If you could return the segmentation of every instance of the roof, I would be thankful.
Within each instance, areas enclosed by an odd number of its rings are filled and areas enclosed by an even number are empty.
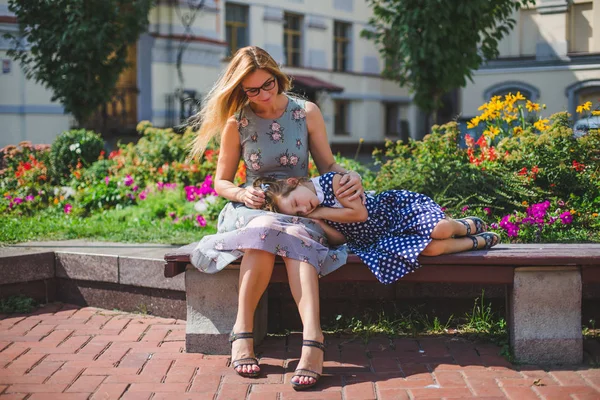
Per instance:
[[[291,75],[292,81],[292,85],[294,88],[307,90],[308,91],[317,91],[321,90],[331,92],[342,92],[344,88],[330,83],[320,79],[313,76],[299,75]]]

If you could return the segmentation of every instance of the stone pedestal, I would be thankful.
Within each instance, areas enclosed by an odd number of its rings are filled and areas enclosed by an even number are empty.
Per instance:
[[[191,353],[198,353],[228,355],[230,351],[228,339],[234,325],[238,306],[238,286],[239,270],[224,270],[214,274],[203,273],[192,267],[188,266],[185,275],[186,301],[187,305],[186,340],[186,352]],[[259,344],[266,335],[267,331],[267,292],[262,297],[256,310],[254,323],[255,345]]]
[[[509,321],[511,345],[517,362],[533,364],[577,364],[583,361],[583,344],[581,318],[582,285],[580,268],[576,267],[525,267],[515,269],[514,284],[509,297]]]

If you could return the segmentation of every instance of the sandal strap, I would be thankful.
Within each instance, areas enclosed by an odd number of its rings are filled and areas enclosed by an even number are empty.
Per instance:
[[[229,342],[232,343],[237,340],[240,339],[252,339],[255,337],[254,336],[253,332],[241,332],[239,333],[231,333],[229,338]]]
[[[456,221],[461,223],[462,224],[466,227],[466,236],[471,235],[471,229],[470,224],[465,220],[467,219],[457,219]]]
[[[259,364],[257,359],[255,358],[244,358],[233,361],[231,363],[234,369],[240,366],[251,365],[257,365]]]
[[[314,378],[315,380],[319,379],[321,375],[318,373],[314,371],[305,369],[296,369],[294,373],[293,377],[297,376]]]
[[[465,236],[472,240],[473,244],[471,250],[477,250],[478,248],[478,241],[476,237],[477,236]]]
[[[303,340],[302,342],[302,346],[313,347],[314,347],[318,348],[324,352],[325,350],[325,345],[322,343],[317,341],[311,340]]]

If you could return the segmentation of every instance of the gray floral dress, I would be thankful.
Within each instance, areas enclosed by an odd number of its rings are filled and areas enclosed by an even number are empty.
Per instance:
[[[207,273],[216,273],[243,255],[245,249],[255,249],[267,251],[276,255],[306,262],[314,266],[321,277],[338,268],[346,262],[347,254],[347,246],[329,247],[324,233],[320,227],[310,219],[248,208],[243,203],[229,202],[219,215],[217,234],[206,236],[201,240],[192,253],[191,263],[200,270]],[[259,118],[247,105],[237,116],[243,159],[246,165],[247,185],[251,185],[256,178],[265,176],[279,178],[307,175],[309,158],[305,105],[305,101],[288,95],[288,104],[282,116],[276,120]]]

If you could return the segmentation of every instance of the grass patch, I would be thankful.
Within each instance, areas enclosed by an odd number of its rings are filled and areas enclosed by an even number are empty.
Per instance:
[[[21,295],[16,296],[11,296],[4,299],[0,299],[0,313],[5,314],[11,314],[15,313],[24,314],[32,312],[35,308],[36,304],[34,299]]]

